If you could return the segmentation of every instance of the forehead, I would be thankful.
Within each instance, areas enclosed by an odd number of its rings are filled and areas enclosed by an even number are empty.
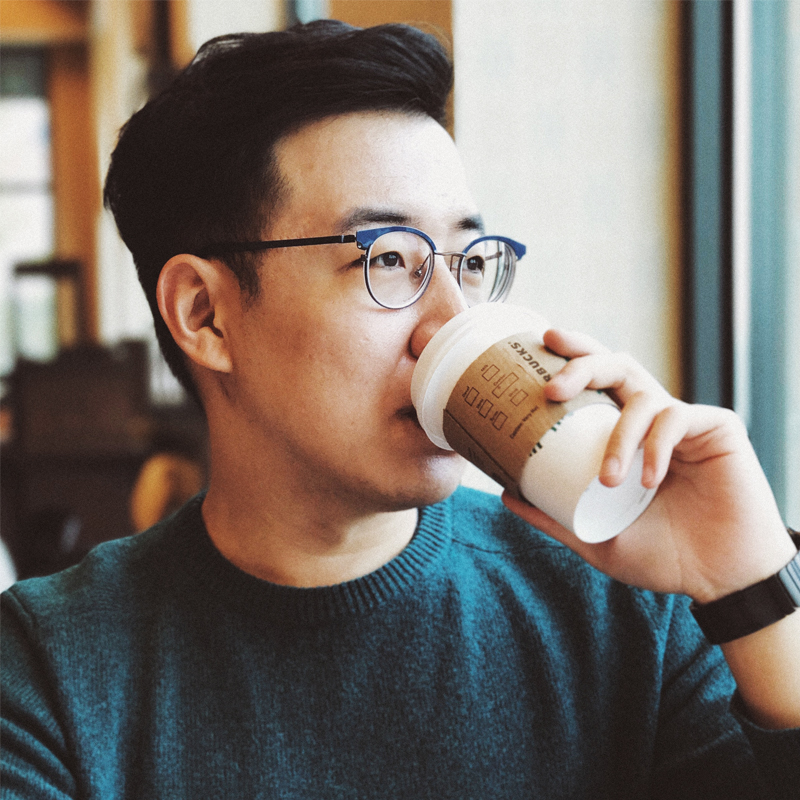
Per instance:
[[[366,112],[337,116],[314,123],[282,139],[275,147],[276,162],[285,190],[284,201],[273,220],[272,235],[277,237],[339,233],[380,222],[412,225],[432,232],[456,227],[466,217],[475,216],[477,209],[468,188],[462,163],[451,138],[441,126],[429,117],[392,112]]]

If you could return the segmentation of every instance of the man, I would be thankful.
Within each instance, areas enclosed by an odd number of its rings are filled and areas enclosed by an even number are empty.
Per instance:
[[[210,431],[210,488],[170,520],[137,537],[103,545],[71,572],[17,586],[5,595],[4,787],[10,797],[702,797],[796,797],[800,763],[800,614],[789,614],[747,635],[714,602],[783,570],[796,554],[740,422],[727,411],[679,404],[638,365],[577,334],[550,331],[547,346],[573,359],[548,387],[551,399],[563,400],[587,386],[611,389],[625,408],[603,464],[606,485],[621,482],[637,446],[645,440],[645,486],[661,485],[655,501],[638,522],[609,544],[584,545],[537,510],[507,498],[507,506],[554,538],[542,534],[481,493],[457,490],[463,461],[431,444],[415,420],[409,385],[416,360],[436,330],[466,306],[463,276],[438,255],[406,275],[402,249],[369,249],[376,228],[414,228],[413,242],[435,242],[436,252],[461,252],[482,232],[454,145],[440,124],[451,79],[450,64],[433,39],[401,25],[359,31],[331,21],[282,33],[227,37],[209,44],[170,90],[136,114],[121,133],[105,191],[149,297],[165,356],[204,407]],[[721,650],[708,645],[688,610],[688,598],[692,598],[737,635]],[[425,292],[417,282],[425,264],[433,265]]]

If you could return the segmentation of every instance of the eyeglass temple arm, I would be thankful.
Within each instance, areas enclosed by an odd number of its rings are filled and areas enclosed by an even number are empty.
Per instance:
[[[215,255],[246,252],[256,252],[264,250],[292,247],[356,242],[356,236],[352,234],[345,234],[332,236],[252,242],[235,242],[215,244],[203,249],[196,254],[200,257],[204,258]]]

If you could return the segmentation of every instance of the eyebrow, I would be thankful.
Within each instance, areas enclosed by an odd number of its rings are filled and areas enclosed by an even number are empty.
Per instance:
[[[412,219],[409,215],[387,209],[373,208],[367,207],[365,208],[358,208],[343,218],[336,228],[336,233],[347,233],[360,228],[366,224],[394,225],[415,226],[410,225]],[[477,214],[464,217],[458,220],[454,226],[455,231],[474,231],[480,233],[484,233],[484,224],[481,216]]]
[[[343,218],[336,228],[336,233],[347,233],[360,228],[366,224],[407,225],[411,219],[407,215],[385,209],[371,208],[358,208]]]
[[[480,214],[474,215],[462,218],[456,225],[456,229],[460,231],[473,231],[482,234],[485,232],[484,222]]]

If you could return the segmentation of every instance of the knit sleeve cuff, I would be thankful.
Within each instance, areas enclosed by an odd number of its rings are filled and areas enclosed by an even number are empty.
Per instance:
[[[731,710],[749,740],[764,780],[771,786],[775,797],[787,800],[795,800],[797,789],[800,784],[800,728],[776,730],[762,728],[750,719],[745,705],[738,691],[734,694],[731,704]]]

